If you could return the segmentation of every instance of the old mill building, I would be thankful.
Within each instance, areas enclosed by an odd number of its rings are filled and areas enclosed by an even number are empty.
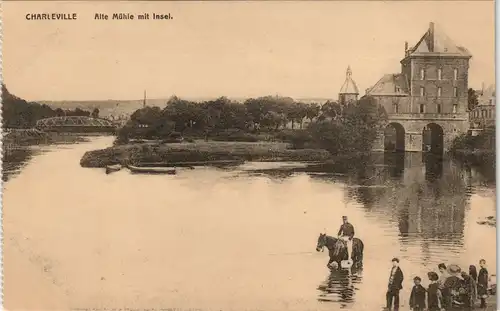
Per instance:
[[[366,96],[372,96],[379,104],[383,106],[388,114],[389,123],[385,133],[380,133],[375,145],[375,150],[418,151],[429,151],[441,153],[449,147],[452,140],[460,134],[467,132],[469,126],[467,109],[469,60],[473,57],[466,48],[457,45],[431,21],[427,30],[414,46],[410,47],[405,42],[404,56],[401,61],[401,73],[386,74],[372,87],[367,90]]]

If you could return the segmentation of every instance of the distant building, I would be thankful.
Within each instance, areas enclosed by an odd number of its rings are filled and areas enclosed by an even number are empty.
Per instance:
[[[393,128],[398,139],[392,143],[398,151],[417,151],[446,150],[453,139],[461,133],[465,133],[469,126],[467,109],[468,99],[468,72],[471,55],[466,48],[457,45],[445,34],[431,22],[428,29],[412,48],[405,42],[404,57],[401,61],[401,73],[386,74],[371,88],[367,90],[366,96],[372,96],[388,113],[389,127]],[[379,138],[375,145],[376,150],[388,149],[384,143],[384,134],[380,133]]]
[[[483,130],[487,128],[495,125],[495,121],[496,95],[495,85],[492,85],[487,88],[476,92],[478,95],[478,105],[474,109],[469,112],[470,130],[470,135],[476,135]]]
[[[344,83],[341,88],[339,93],[338,100],[339,104],[344,105],[350,102],[355,102],[358,100],[359,92],[358,88],[355,82],[352,78],[352,71],[349,65],[346,71],[346,78]]]

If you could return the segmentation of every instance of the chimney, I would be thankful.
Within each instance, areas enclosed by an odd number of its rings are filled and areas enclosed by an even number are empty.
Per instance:
[[[430,52],[434,52],[434,24],[435,23],[431,22],[429,24],[429,31],[428,29],[429,35],[429,40],[428,38],[429,46],[429,50]]]
[[[408,43],[409,42],[405,41],[405,58],[408,54]]]

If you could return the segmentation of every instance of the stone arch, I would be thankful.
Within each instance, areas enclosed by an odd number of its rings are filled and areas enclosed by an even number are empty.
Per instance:
[[[405,152],[405,135],[406,135],[404,126],[399,123],[395,122],[390,122],[386,127],[384,131],[384,150],[386,151]]]
[[[436,154],[443,154],[444,148],[444,131],[443,127],[436,123],[429,123],[423,128],[422,135],[422,151],[431,153]]]

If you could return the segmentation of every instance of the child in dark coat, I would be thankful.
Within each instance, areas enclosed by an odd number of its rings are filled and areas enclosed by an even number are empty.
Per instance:
[[[438,281],[439,277],[436,272],[430,272],[429,271],[428,276],[430,283],[427,292],[427,303],[428,311],[438,311],[442,310],[443,306],[443,299]]]
[[[482,308],[486,308],[486,299],[488,296],[488,279],[489,281],[488,271],[486,267],[486,262],[483,258],[480,261],[480,266],[481,268],[478,275],[477,286],[477,295],[479,296],[481,303],[480,307]]]
[[[421,278],[417,276],[417,277],[414,278],[414,285],[412,289],[409,302],[411,310],[416,311],[422,311],[425,309],[426,303],[425,305],[426,295],[426,290],[421,284]]]

